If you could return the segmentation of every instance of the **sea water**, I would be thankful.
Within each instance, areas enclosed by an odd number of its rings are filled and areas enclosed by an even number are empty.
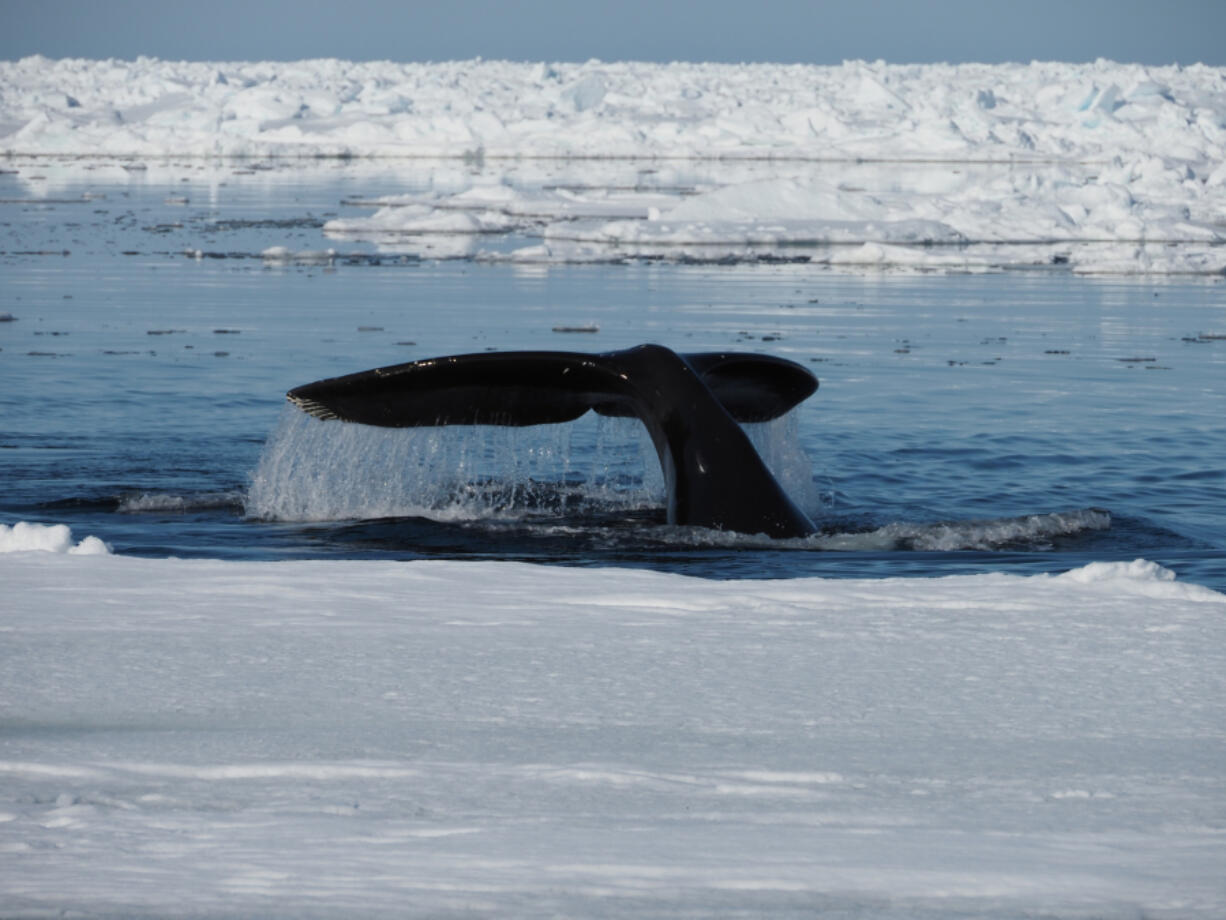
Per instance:
[[[506,558],[576,565],[635,565],[716,577],[936,575],[986,571],[1060,571],[1094,560],[1149,558],[1201,583],[1226,589],[1226,291],[1220,279],[1078,278],[1059,268],[987,274],[844,274],[774,259],[715,265],[663,260],[541,266],[483,262],[461,248],[441,260],[323,236],[322,224],[359,200],[406,189],[393,169],[332,166],[269,178],[257,169],[162,166],[152,179],[141,170],[33,162],[0,176],[0,522],[64,523],[105,540],[119,553],[234,558]],[[749,431],[777,475],[821,529],[809,540],[776,541],[666,525],[662,485],[653,451],[636,422],[588,417],[569,425],[525,429],[377,430],[312,420],[283,401],[287,389],[324,377],[437,355],[511,349],[608,350],[656,341],[682,352],[737,349],[781,355],[811,368],[821,389],[786,419]]]

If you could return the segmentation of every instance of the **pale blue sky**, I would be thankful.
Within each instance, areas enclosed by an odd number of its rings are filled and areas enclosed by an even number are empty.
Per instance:
[[[773,61],[833,64],[849,58],[909,62],[1089,61],[1100,57],[1151,64],[1226,64],[1226,0],[909,0],[847,0],[841,3],[794,0],[711,0],[701,3],[677,3],[664,0],[442,0],[436,3],[353,0],[274,2],[263,0],[0,0],[0,60],[39,53],[52,57],[131,58],[141,55],[188,60],[295,59],[310,57],[420,61],[473,58],[558,61],[607,60]]]

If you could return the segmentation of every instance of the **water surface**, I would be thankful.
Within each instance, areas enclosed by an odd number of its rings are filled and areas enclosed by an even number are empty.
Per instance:
[[[523,559],[581,565],[642,565],[715,578],[1060,571],[1096,559],[1151,558],[1196,581],[1226,589],[1226,289],[1221,282],[1080,278],[1059,269],[982,275],[840,275],[806,264],[687,265],[655,262],[537,267],[411,258],[360,243],[331,256],[320,226],[347,201],[405,190],[388,173],[334,168],[272,183],[249,169],[169,176],[77,170],[43,191],[28,164],[0,179],[0,306],[0,412],[0,521],[62,522],[109,541],[121,554],[267,558],[438,556]],[[285,390],[321,377],[440,354],[526,348],[608,350],[650,341],[688,352],[735,348],[779,354],[805,364],[821,379],[821,390],[786,421],[753,434],[824,533],[810,541],[773,542],[664,526],[658,470],[635,425],[594,420],[525,431],[337,432],[285,407]],[[320,256],[276,261],[258,256],[269,245]],[[595,333],[554,333],[564,326],[597,328]]]

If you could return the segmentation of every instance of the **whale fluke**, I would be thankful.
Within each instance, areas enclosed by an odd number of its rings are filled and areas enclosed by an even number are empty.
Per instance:
[[[547,351],[479,353],[421,360],[319,381],[290,390],[286,398],[314,417],[386,427],[412,427],[469,424],[521,426],[572,421],[590,410],[607,416],[636,417],[643,421],[655,445],[668,489],[668,522],[784,537],[804,536],[816,530],[811,521],[795,506],[775,480],[737,423],[776,419],[812,394],[819,382],[808,370],[792,361],[765,355],[715,352],[680,355],[660,345],[645,345],[625,350],[598,354]]]

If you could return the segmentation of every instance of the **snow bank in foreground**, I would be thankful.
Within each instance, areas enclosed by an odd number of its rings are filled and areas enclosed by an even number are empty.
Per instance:
[[[80,555],[104,555],[110,553],[108,545],[96,537],[88,536],[75,545],[72,541],[71,530],[67,525],[46,525],[24,522],[19,522],[12,526],[0,524],[0,553],[10,553],[30,551],[39,551]]]
[[[0,900],[8,915],[379,916],[846,916],[933,919],[954,916],[1211,918],[1226,912],[1221,829],[1226,790],[1226,596],[1177,581],[1153,563],[1097,563],[1057,577],[989,575],[930,579],[710,581],[645,571],[443,561],[238,563],[28,554],[0,556],[0,719]]]

